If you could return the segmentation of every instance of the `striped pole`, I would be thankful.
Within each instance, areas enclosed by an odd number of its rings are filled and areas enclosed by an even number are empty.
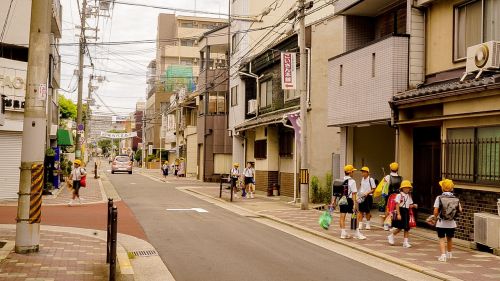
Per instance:
[[[41,214],[42,196],[43,184],[44,172],[44,168],[43,164],[33,164],[31,171],[31,186],[30,203],[29,222],[30,224],[37,223],[41,223]]]

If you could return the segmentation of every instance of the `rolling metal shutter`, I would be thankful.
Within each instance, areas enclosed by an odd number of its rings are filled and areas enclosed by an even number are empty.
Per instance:
[[[22,140],[22,132],[16,132],[0,131],[0,199],[7,199],[18,198],[17,193],[19,189],[20,171]]]

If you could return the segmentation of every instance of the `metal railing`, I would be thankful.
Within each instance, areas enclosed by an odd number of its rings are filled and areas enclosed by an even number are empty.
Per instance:
[[[459,181],[475,183],[480,183],[500,185],[500,138],[482,138],[480,139],[461,139],[447,140],[443,142],[443,149],[445,152],[445,158],[443,170],[443,176],[452,179]]]
[[[108,197],[108,209],[107,232],[107,243],[106,262],[109,263],[109,281],[116,281],[116,271],[117,253],[116,255],[117,247],[117,207],[113,205],[113,199]]]
[[[221,174],[220,177],[220,189],[219,198],[221,198],[222,197],[223,189],[225,186],[229,186],[230,198],[231,203],[233,200],[233,191],[231,187],[232,186],[231,179],[229,174]]]

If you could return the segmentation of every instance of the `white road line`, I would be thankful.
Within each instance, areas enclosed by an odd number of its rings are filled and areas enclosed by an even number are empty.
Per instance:
[[[199,213],[208,213],[208,211],[202,208],[191,208],[187,209],[165,209],[168,211],[195,211]]]

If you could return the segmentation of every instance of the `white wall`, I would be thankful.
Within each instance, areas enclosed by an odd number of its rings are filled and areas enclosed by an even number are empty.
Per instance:
[[[31,17],[31,0],[17,0],[12,3],[11,11],[9,16],[9,20],[7,21],[6,32],[4,36],[3,43],[19,45],[29,44],[30,21]],[[0,3],[0,23],[2,23],[2,28],[5,21],[9,7],[10,1],[2,0]]]

